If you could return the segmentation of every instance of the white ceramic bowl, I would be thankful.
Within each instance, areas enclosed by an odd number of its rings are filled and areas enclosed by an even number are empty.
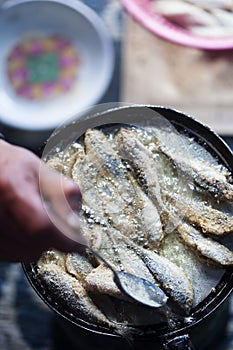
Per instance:
[[[3,124],[19,129],[32,131],[51,130],[73,115],[77,115],[88,107],[98,103],[105,92],[112,76],[114,61],[114,54],[112,42],[102,21],[95,12],[78,0],[5,0],[0,7],[0,41],[1,45],[0,54],[0,117]],[[77,50],[81,60],[74,88],[68,93],[46,100],[28,100],[18,96],[12,87],[7,74],[7,57],[17,43],[33,35],[46,36],[59,35],[67,38]]]

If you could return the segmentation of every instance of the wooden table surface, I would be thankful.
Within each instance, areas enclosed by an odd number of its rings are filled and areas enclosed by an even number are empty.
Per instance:
[[[185,47],[162,40],[157,37],[146,30],[127,15],[126,14],[122,54],[121,100],[125,102],[153,104],[173,107],[191,115],[209,126],[221,135],[233,136],[233,50],[225,51],[204,51]]]

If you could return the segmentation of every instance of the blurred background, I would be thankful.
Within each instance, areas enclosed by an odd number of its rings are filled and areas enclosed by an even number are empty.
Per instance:
[[[65,98],[62,94],[59,100],[48,100],[38,95],[22,98],[21,91],[16,89],[18,76],[11,75],[11,70],[20,63],[15,58],[15,43],[30,44],[27,36],[23,38],[19,33],[33,26],[33,35],[38,32],[40,23],[34,24],[35,12],[31,12],[32,19],[27,28],[24,20],[22,25],[19,19],[30,17],[29,8],[23,7],[19,15],[10,9],[12,1],[0,1],[0,42],[3,48],[0,54],[0,130],[10,142],[24,146],[39,154],[42,146],[53,130],[57,126],[67,117],[74,113],[78,114],[90,104],[121,102],[153,104],[173,107],[193,116],[210,127],[223,137],[230,147],[233,148],[233,69],[233,49],[227,47],[227,51],[217,47],[213,50],[206,50],[202,47],[190,47],[179,42],[171,36],[170,40],[159,35],[160,28],[153,24],[151,11],[147,11],[149,1],[134,1],[138,6],[131,6],[133,1],[107,0],[87,0],[82,2],[93,11],[82,16],[89,21],[86,33],[84,23],[81,28],[76,23],[66,30],[72,30],[70,45],[77,46],[80,57],[77,85]],[[0,263],[0,350],[30,350],[93,349],[104,347],[94,339],[92,344],[86,341],[90,336],[75,329],[67,332],[53,313],[37,296],[27,282],[20,264]],[[220,335],[219,350],[233,350],[233,307],[230,299],[223,311],[224,317],[219,316],[215,326],[225,325]],[[50,35],[58,27],[60,36],[65,25],[58,26],[66,18],[57,11],[50,13],[43,1],[40,12],[46,28],[50,18],[55,18],[45,35]],[[37,80],[40,84],[40,88],[44,88],[46,83],[41,76]],[[67,114],[56,119],[61,104],[62,112]],[[202,349],[217,349],[212,343]],[[92,35],[96,35],[95,43],[99,41],[99,46],[91,42]],[[93,21],[97,24],[91,30],[88,26]],[[111,342],[104,340],[106,347],[112,347]],[[122,344],[116,343],[116,348],[123,349]],[[9,61],[10,53],[13,58],[13,63]],[[100,61],[104,62],[104,67],[100,68]],[[50,115],[53,122],[47,124]],[[93,53],[90,48],[95,49],[97,53]],[[78,0],[73,0],[71,4],[75,4]],[[201,46],[195,42],[193,46]],[[99,75],[94,76],[98,70]],[[98,51],[100,46],[103,51]]]

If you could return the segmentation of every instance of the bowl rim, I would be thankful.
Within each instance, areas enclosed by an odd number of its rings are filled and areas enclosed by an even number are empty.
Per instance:
[[[212,50],[228,50],[233,48],[233,35],[228,37],[215,37],[211,38],[206,36],[201,36],[193,34],[192,33],[181,28],[181,29],[174,25],[158,14],[154,10],[152,14],[152,11],[148,8],[152,0],[120,0],[123,6],[130,15],[141,25],[152,33],[157,35],[163,39],[178,44],[185,46],[199,49]]]
[[[27,3],[37,4],[46,2],[47,3],[62,5],[75,11],[85,18],[87,21],[93,28],[100,40],[103,54],[106,58],[106,65],[104,71],[104,79],[101,79],[101,83],[96,91],[96,94],[93,94],[92,99],[89,99],[88,104],[81,107],[82,108],[77,107],[75,112],[69,113],[50,123],[46,121],[39,126],[31,124],[23,123],[21,118],[14,117],[9,120],[9,112],[7,111],[7,107],[2,106],[0,117],[2,123],[3,123],[7,126],[22,130],[35,131],[40,131],[51,130],[55,128],[65,120],[70,118],[73,114],[81,115],[83,110],[99,102],[105,93],[111,81],[113,75],[115,59],[114,44],[109,32],[100,16],[91,8],[81,1],[77,0],[6,0],[1,3],[1,0],[0,1],[0,11],[10,10],[12,7],[23,5]]]

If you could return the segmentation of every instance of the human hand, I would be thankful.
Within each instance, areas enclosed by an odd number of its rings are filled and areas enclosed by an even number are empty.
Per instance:
[[[25,262],[37,261],[43,251],[52,247],[59,250],[66,252],[74,250],[76,246],[75,242],[68,238],[53,225],[44,207],[41,197],[40,191],[39,174],[42,166],[44,176],[48,178],[51,184],[61,186],[65,196],[74,210],[79,211],[81,204],[81,194],[78,186],[71,181],[45,165],[31,152],[23,148],[11,145],[0,139],[0,243],[0,261]]]

